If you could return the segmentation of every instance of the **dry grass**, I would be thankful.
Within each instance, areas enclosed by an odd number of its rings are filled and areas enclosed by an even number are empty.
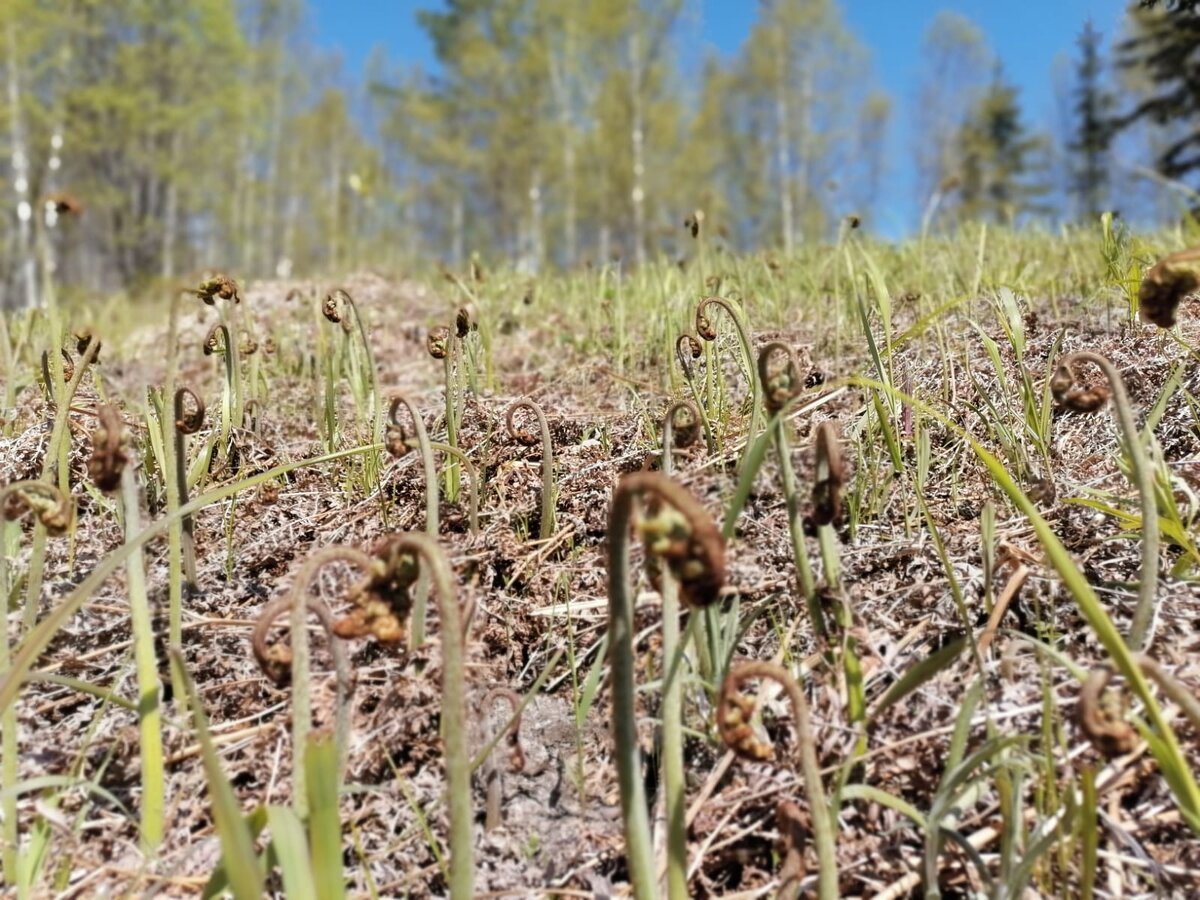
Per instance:
[[[441,537],[473,614],[468,645],[469,701],[479,704],[496,684],[524,691],[557,659],[523,721],[525,767],[502,775],[503,826],[476,834],[477,890],[518,895],[611,893],[626,877],[605,689],[580,723],[575,717],[606,626],[604,551],[609,496],[618,475],[657,464],[658,418],[674,394],[655,320],[638,329],[638,298],[627,299],[629,356],[614,356],[612,330],[583,333],[587,314],[543,287],[528,307],[515,280],[477,287],[493,331],[494,388],[467,393],[458,443],[484,474],[480,534],[468,533],[465,497],[441,506]],[[834,331],[815,314],[806,274],[780,282],[764,268],[754,292],[777,291],[771,305],[747,302],[753,344],[780,339],[810,361],[810,389],[790,423],[800,484],[812,485],[812,437],[818,423],[831,420],[848,439],[851,487],[870,500],[838,531],[841,579],[854,614],[868,702],[968,629],[983,633],[991,601],[1018,585],[983,656],[982,696],[966,738],[973,748],[995,733],[1027,736],[1016,775],[985,777],[954,820],[998,875],[1003,854],[1021,854],[993,829],[1006,821],[1006,790],[1025,795],[1026,827],[1062,806],[1087,765],[1100,771],[1098,891],[1190,895],[1200,889],[1200,848],[1149,754],[1139,751],[1108,763],[1089,747],[1072,719],[1080,682],[1060,658],[1091,670],[1107,660],[1044,556],[1028,520],[1008,504],[956,434],[931,420],[896,418],[904,470],[898,477],[870,429],[870,394],[838,379],[872,370],[853,317]],[[1184,372],[1154,431],[1184,506],[1199,493],[1200,302],[1180,306],[1178,342],[1104,311],[1103,292],[1081,276],[1074,289],[1049,280],[1046,293],[1023,295],[1027,344],[1019,364],[987,300],[970,299],[937,315],[935,327],[900,345],[890,360],[897,387],[930,403],[1005,458],[995,419],[998,409],[1030,462],[1021,479],[1123,631],[1132,613],[1140,556],[1111,516],[1073,501],[1107,496],[1128,510],[1137,497],[1118,467],[1112,417],[1054,412],[1048,457],[1038,454],[1015,395],[1004,396],[984,335],[998,342],[1005,385],[1018,384],[1023,364],[1040,390],[1057,353],[1088,348],[1108,355],[1125,376],[1135,404],[1149,411],[1178,364]],[[308,552],[336,542],[367,546],[386,530],[424,528],[424,487],[414,454],[387,463],[378,490],[368,490],[352,461],[310,468],[202,511],[195,519],[201,593],[186,599],[183,648],[218,740],[222,763],[245,808],[288,801],[290,788],[289,694],[274,688],[253,664],[248,634],[261,607],[284,592]],[[169,695],[164,706],[169,830],[157,859],[147,859],[138,845],[137,714],[63,686],[38,681],[23,689],[19,703],[21,780],[50,775],[84,779],[107,793],[55,788],[21,796],[21,829],[28,842],[44,828],[48,847],[37,892],[78,897],[157,890],[168,896],[196,895],[220,857],[194,734]],[[351,895],[438,896],[446,889],[423,819],[436,836],[446,831],[438,731],[440,647],[436,623],[432,642],[414,653],[354,645],[357,685],[342,817]],[[743,622],[735,657],[784,660],[805,670],[818,750],[832,782],[854,742],[840,681],[806,623],[776,466],[765,463],[728,548],[727,602],[737,595]],[[765,896],[778,876],[776,803],[805,797],[797,775],[783,767],[733,764],[715,739],[711,693],[693,681],[684,691],[692,894],[696,896]],[[258,433],[237,432],[242,476],[323,451],[316,414],[311,301],[285,300],[291,288],[323,292],[325,284],[260,283],[244,286],[242,307],[277,348],[262,360],[270,390]],[[873,785],[925,813],[934,805],[958,714],[978,663],[966,652],[872,722],[854,782]],[[424,354],[426,328],[449,319],[457,300],[413,282],[361,276],[342,283],[367,317],[381,392],[417,397],[432,435],[444,432],[440,366]],[[926,836],[894,809],[860,798],[841,805],[837,850],[843,896],[909,895]],[[131,695],[135,690],[124,574],[113,576],[56,638],[37,668]],[[82,486],[98,394],[89,378],[74,403],[71,467],[79,518],[74,540],[48,546],[42,613],[124,538],[113,507]],[[1153,655],[1193,690],[1200,689],[1200,593],[1193,569],[1161,582]],[[145,386],[162,383],[165,322],[152,321],[105,344],[99,382],[135,428]],[[676,476],[717,515],[734,492],[744,380],[730,366],[724,452],[710,455],[702,441],[675,453]],[[539,542],[540,448],[518,445],[504,433],[503,413],[519,396],[535,398],[547,411],[557,458],[557,523],[553,538]],[[0,441],[0,484],[39,474],[51,413],[37,384],[19,391],[11,436]],[[178,378],[208,400],[219,396],[221,372],[198,352],[213,311],[197,302],[180,318],[183,351]],[[1041,890],[1078,891],[1081,853],[1069,827],[1035,876]],[[947,840],[937,865],[943,896],[964,896],[985,886],[961,848]],[[658,597],[644,581],[637,611],[645,682],[657,679]],[[916,433],[924,427],[932,450],[923,492],[950,570],[915,502]],[[147,579],[165,633],[167,546],[160,540],[147,547]],[[957,290],[895,304],[891,332],[898,336]],[[318,640],[317,721],[332,724],[332,669]],[[767,700],[766,731],[784,745],[793,741],[782,700]],[[644,692],[643,750],[654,745],[658,691]],[[364,439],[350,424],[351,397],[341,392],[344,447]],[[1174,724],[1196,772],[1197,736],[1181,718]],[[965,623],[953,599],[951,572],[974,619]],[[994,509],[993,546],[985,548],[980,516]],[[682,311],[690,295],[682,279],[667,308]],[[481,712],[473,749],[495,733]],[[336,573],[322,583],[323,597],[339,603]],[[598,298],[596,283],[583,278],[575,297]],[[13,565],[20,572],[30,556],[23,540]],[[1179,560],[1178,549],[1165,548],[1166,571]],[[681,331],[687,315],[667,315]]]

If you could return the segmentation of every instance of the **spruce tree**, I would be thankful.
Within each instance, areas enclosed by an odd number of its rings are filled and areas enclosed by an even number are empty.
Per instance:
[[[1079,39],[1080,57],[1076,71],[1074,140],[1067,146],[1072,155],[1070,189],[1081,217],[1085,219],[1095,219],[1103,210],[1109,184],[1109,150],[1111,134],[1108,120],[1111,114],[1112,97],[1103,87],[1102,78],[1103,67],[1100,52],[1101,36],[1088,21]]]
[[[1029,134],[1022,122],[1016,87],[1006,82],[998,69],[991,84],[974,106],[958,133],[958,153],[960,162],[959,217],[964,220],[983,219],[1010,225],[1023,215],[1044,211],[1037,201],[1049,191],[1047,185],[1039,179],[1037,155],[1046,149],[1044,136]]]
[[[1182,135],[1169,142],[1156,161],[1157,168],[1167,177],[1178,178],[1200,168],[1200,26],[1200,0],[1173,0],[1150,12],[1134,10],[1137,33],[1118,46],[1118,64],[1124,68],[1143,71],[1157,88],[1130,109],[1113,119],[1114,128],[1126,128],[1140,121],[1149,121],[1160,125],[1177,122],[1190,124]],[[1147,9],[1159,4],[1143,4]]]

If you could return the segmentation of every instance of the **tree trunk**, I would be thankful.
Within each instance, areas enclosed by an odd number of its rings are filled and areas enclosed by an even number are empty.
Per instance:
[[[531,177],[531,185],[529,190],[530,206],[530,219],[529,250],[533,272],[539,272],[544,264],[545,252],[543,223],[544,219],[540,169],[535,168]]]
[[[7,90],[10,109],[12,150],[11,163],[18,224],[16,269],[20,273],[21,289],[17,291],[15,303],[19,307],[32,308],[38,305],[35,260],[31,234],[33,209],[30,199],[30,187],[29,183],[30,159],[21,106],[21,93],[16,34],[15,13],[10,13],[6,24],[7,64]]]
[[[813,161],[815,157],[814,136],[812,125],[813,99],[813,75],[811,62],[805,61],[800,81],[800,107],[798,169],[796,182],[799,189],[799,199],[801,209],[811,214],[810,205],[813,193],[811,188]],[[807,217],[801,226],[805,229],[805,237],[809,237],[807,230],[811,224]]]
[[[178,240],[178,183],[179,161],[182,151],[182,131],[177,129],[172,133],[170,153],[170,170],[167,183],[163,220],[160,273],[164,280],[173,278],[176,270],[175,253]]]
[[[788,62],[786,49],[781,40],[776,88],[775,117],[776,121],[777,163],[779,174],[779,188],[782,242],[785,253],[790,256],[794,248],[794,218],[791,177],[791,132],[789,106],[787,97],[788,79]]]
[[[336,270],[341,260],[340,249],[342,240],[340,214],[340,189],[342,178],[342,157],[339,144],[336,140],[331,143],[330,155],[329,212],[330,229],[328,234],[329,254],[329,266],[331,270]]]
[[[632,116],[631,139],[633,179],[631,193],[633,216],[633,228],[634,260],[640,267],[646,260],[645,234],[644,145],[643,70],[640,35],[635,31],[629,36],[629,51],[631,70],[631,104]]]
[[[452,264],[457,267],[461,267],[465,261],[465,215],[464,202],[461,195],[457,195],[453,203],[451,217],[451,244]]]

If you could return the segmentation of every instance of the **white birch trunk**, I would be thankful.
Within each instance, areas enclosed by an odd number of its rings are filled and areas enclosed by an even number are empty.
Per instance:
[[[576,163],[574,105],[572,101],[572,94],[564,67],[555,53],[551,52],[549,60],[549,69],[551,85],[556,101],[561,138],[563,178],[563,243],[563,263],[568,268],[575,264],[578,253],[577,193],[575,173]],[[571,26],[573,19],[567,18],[564,31],[562,60],[574,60],[574,32]]]
[[[789,107],[787,98],[788,70],[786,49],[781,46],[777,76],[775,109],[777,152],[782,240],[785,253],[790,255],[794,248],[794,217],[791,176],[791,133]]]
[[[9,16],[6,23],[7,67],[7,87],[12,145],[11,164],[18,225],[16,265],[22,284],[17,293],[17,303],[31,309],[38,305],[36,277],[36,264],[32,239],[32,219],[34,211],[30,199],[29,173],[30,169],[29,149],[21,106],[21,90],[14,14]]]
[[[543,223],[544,217],[540,168],[535,168],[531,177],[531,184],[529,192],[530,204],[530,244],[529,248],[533,272],[539,272],[544,264],[545,252]]]
[[[179,162],[182,151],[182,130],[177,129],[172,135],[170,154],[170,169],[167,179],[161,252],[161,276],[164,280],[173,278],[176,272],[176,247],[178,240],[178,188]]]
[[[631,70],[631,104],[632,116],[631,139],[633,182],[631,192],[633,216],[633,229],[634,259],[637,265],[644,265],[646,258],[645,235],[644,145],[643,70],[644,62],[642,58],[640,35],[635,31],[629,36],[629,51]]]
[[[327,238],[330,250],[329,266],[331,270],[336,270],[341,260],[340,250],[341,238],[340,204],[342,173],[342,157],[340,150],[339,142],[334,140],[331,147],[329,195],[328,199],[330,230]]]
[[[812,173],[815,154],[812,116],[814,101],[812,64],[811,60],[805,60],[800,81],[800,111],[797,183],[799,191],[800,208],[805,209],[812,199]]]

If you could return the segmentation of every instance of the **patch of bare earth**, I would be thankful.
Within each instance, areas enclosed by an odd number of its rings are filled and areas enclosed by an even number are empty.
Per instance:
[[[502,750],[476,781],[478,889],[526,897],[561,890],[607,895],[626,879],[606,688],[577,728],[577,701],[605,633],[607,582],[603,559],[608,500],[619,474],[658,464],[656,422],[668,400],[656,371],[613,374],[608,361],[572,351],[558,339],[559,314],[536,306],[495,340],[495,388],[469,395],[459,442],[483,473],[480,534],[468,533],[465,500],[441,505],[442,539],[474,611],[468,644],[474,747],[481,747],[501,721],[479,704],[497,684],[525,692],[552,659],[559,660],[524,716],[522,771],[509,771]],[[1029,522],[1011,509],[956,434],[928,421],[934,453],[924,494],[973,622],[962,622],[939,550],[917,508],[909,476],[892,477],[887,453],[857,461],[856,477],[882,485],[877,515],[840,534],[842,578],[855,614],[870,703],[906,671],[970,627],[979,635],[987,620],[984,597],[998,597],[1021,564],[1029,570],[986,656],[985,703],[994,727],[1028,737],[1035,752],[1050,738],[1056,784],[1076,780],[1080,766],[1104,764],[1072,724],[1078,683],[1034,649],[1043,640],[1090,669],[1104,656],[1041,553]],[[378,492],[357,494],[352,461],[299,469],[273,486],[206,509],[196,523],[201,592],[186,599],[184,648],[220,746],[222,762],[246,809],[290,800],[290,701],[261,675],[250,654],[249,631],[263,604],[287,590],[307,553],[335,542],[366,546],[388,530],[424,528],[424,490],[416,453],[388,462]],[[123,806],[77,791],[64,792],[52,813],[25,795],[20,806],[25,834],[39,813],[51,821],[52,871],[64,897],[158,889],[166,896],[196,895],[219,856],[198,750],[178,714],[163,661],[170,829],[158,859],[148,863],[137,846],[139,786],[136,715],[57,685],[30,683],[20,700],[21,778],[69,774],[93,780]],[[416,655],[355,644],[356,687],[343,814],[350,893],[418,897],[444,894],[444,881],[424,825],[442,842],[446,833],[439,728],[440,642],[435,621],[430,644]],[[779,865],[775,810],[781,795],[805,804],[798,776],[785,767],[734,762],[714,741],[709,695],[693,687],[687,694],[688,754],[689,838],[696,896],[769,894]],[[805,621],[776,464],[770,460],[756,481],[730,549],[730,589],[750,620],[734,656],[804,660],[821,758],[833,778],[853,743],[843,691]],[[1129,509],[1137,497],[1118,468],[1113,419],[1056,412],[1048,461],[1030,452],[1029,478],[1047,481],[1038,504],[1124,629],[1132,613],[1139,563],[1137,535],[1122,535],[1112,517],[1073,502],[1087,489],[1107,491]],[[323,452],[316,420],[321,383],[312,361],[317,285],[265,283],[246,290],[244,307],[273,345],[269,402],[260,409],[258,432],[237,434],[244,474]],[[1145,753],[1120,762],[1101,792],[1104,862],[1133,888],[1183,896],[1200,889],[1200,844],[1180,820],[1166,785]],[[855,776],[927,811],[942,774],[951,732],[976,664],[967,655],[871,723],[868,753]],[[444,431],[440,365],[424,353],[425,328],[452,315],[453,303],[421,286],[362,276],[345,284],[368,319],[383,393],[402,390],[417,398],[432,435]],[[1020,424],[1020,398],[1007,396],[979,335],[960,317],[947,323],[957,351],[947,360],[919,341],[898,350],[896,379],[981,438],[989,434],[989,400]],[[1040,391],[1052,350],[1092,349],[1111,355],[1144,413],[1178,364],[1187,390],[1200,394],[1200,370],[1186,351],[1146,328],[1101,330],[1048,316],[1029,322],[1025,364]],[[837,840],[843,895],[872,897],[919,869],[925,836],[902,816],[877,804],[853,801],[843,808]],[[52,644],[37,667],[135,694],[123,574],[109,580]],[[96,391],[87,380],[72,413],[72,477],[80,515],[75,542],[51,541],[42,613],[123,539],[111,501],[83,486]],[[1153,654],[1186,684],[1197,689],[1200,598],[1194,579],[1163,577]],[[518,445],[504,432],[504,409],[519,396],[533,397],[548,411],[557,459],[557,532],[538,542],[541,448]],[[99,368],[106,393],[124,398],[134,428],[146,385],[161,383],[164,328],[155,324],[105,355]],[[816,423],[832,418],[850,439],[861,433],[865,398],[856,389],[818,386],[792,423],[798,477],[811,484],[811,436]],[[39,472],[52,414],[36,384],[19,396],[17,434],[0,442],[0,484]],[[1185,504],[1200,491],[1198,415],[1174,396],[1155,429]],[[676,452],[677,476],[718,515],[736,484],[736,428],[719,457],[696,448]],[[220,395],[219,370],[198,351],[213,314],[196,302],[180,320],[184,349],[180,377],[213,404]],[[865,367],[864,354],[832,359],[823,335],[784,330],[754,337],[787,341],[830,381]],[[643,580],[638,611],[645,679],[656,678],[658,599]],[[961,850],[948,841],[941,860],[943,895],[964,896],[981,886]],[[995,504],[1002,563],[985,585],[979,518],[987,502]],[[165,630],[167,547],[161,540],[147,547],[148,582]],[[959,817],[958,831],[971,836],[999,824],[995,795],[986,793]],[[317,639],[317,717],[332,721],[332,666]],[[780,745],[793,746],[783,701],[767,701],[767,729]],[[1003,377],[1010,386],[1021,374],[997,324],[980,321],[1001,346]],[[642,746],[651,758],[658,693],[646,692]],[[484,830],[489,780],[500,794],[500,822]],[[1197,769],[1196,735],[1177,718],[1181,739]],[[323,596],[340,604],[339,574],[323,581]],[[900,447],[910,463],[916,448],[902,430]],[[18,639],[20,613],[8,617],[10,638]],[[338,406],[348,420],[353,407],[347,391]],[[731,368],[734,408],[743,384]],[[971,742],[987,736],[978,715]],[[348,427],[343,446],[362,442]],[[1168,570],[1180,552],[1164,549]]]

